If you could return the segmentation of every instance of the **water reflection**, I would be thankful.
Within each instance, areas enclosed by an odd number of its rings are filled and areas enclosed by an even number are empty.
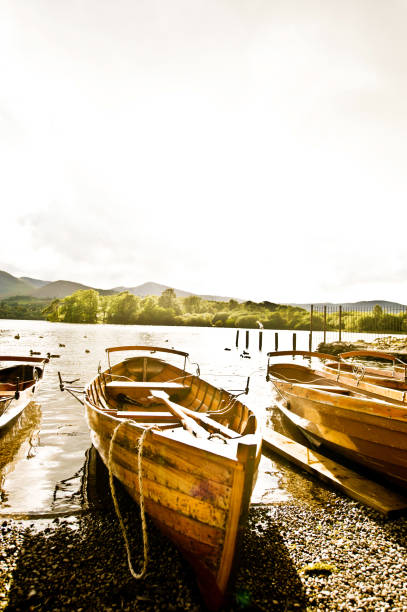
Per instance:
[[[3,505],[7,503],[8,497],[5,487],[5,483],[6,479],[18,465],[19,461],[23,459],[28,461],[34,457],[37,451],[39,443],[39,436],[41,416],[41,409],[39,403],[33,402],[26,407],[17,419],[12,422],[9,426],[1,431],[0,436],[0,499]]]
[[[56,483],[53,494],[53,498],[51,506],[51,514],[58,514],[61,510],[63,511],[68,507],[81,507],[86,510],[87,506],[86,486],[88,469],[88,454],[87,452],[84,464],[71,476]]]

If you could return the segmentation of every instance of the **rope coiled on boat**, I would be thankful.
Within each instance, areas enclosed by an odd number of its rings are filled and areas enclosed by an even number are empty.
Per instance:
[[[112,497],[117,517],[118,517],[126,549],[129,570],[134,579],[138,580],[144,577],[146,573],[148,562],[148,536],[145,515],[142,470],[142,459],[143,447],[146,435],[151,430],[158,427],[155,424],[145,429],[138,441],[138,468],[139,498],[140,512],[142,528],[143,548],[144,560],[142,570],[138,573],[135,572],[132,563],[129,543],[126,530],[120,510],[116,494],[114,483],[112,467],[112,457],[113,445],[117,434],[121,426],[128,421],[121,421],[115,428],[110,442],[108,456],[109,483]]]

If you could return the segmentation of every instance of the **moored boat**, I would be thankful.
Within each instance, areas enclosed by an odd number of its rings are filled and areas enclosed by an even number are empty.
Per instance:
[[[85,409],[93,443],[103,461],[120,481],[134,500],[144,505],[146,511],[156,524],[178,547],[194,568],[202,594],[208,607],[215,610],[223,603],[234,561],[236,544],[247,514],[261,453],[262,439],[256,416],[232,394],[214,386],[185,370],[188,353],[159,347],[127,346],[107,348],[109,367],[94,378],[85,388]],[[157,352],[181,356],[184,360],[183,369],[155,356]],[[129,351],[138,353],[112,366],[109,358],[115,351]],[[137,465],[142,451],[142,460],[140,473]],[[136,447],[142,440],[142,450]]]
[[[268,352],[269,357],[294,356],[299,356],[311,359],[318,358],[318,366],[314,369],[321,376],[349,389],[357,391],[369,397],[387,400],[400,405],[407,405],[407,366],[393,355],[379,351],[369,350],[358,350],[348,352],[335,356],[319,352],[295,350]],[[367,360],[372,358],[381,362],[388,360],[392,361],[393,368],[373,366]],[[348,358],[358,358],[357,362],[348,362]],[[401,365],[396,365],[398,361]]]
[[[34,399],[34,394],[39,387],[39,383],[43,376],[45,365],[48,361],[48,358],[37,357],[9,356],[0,356],[0,363],[8,362],[12,364],[0,368],[0,430],[6,427],[18,417],[29,403]]]
[[[322,445],[345,457],[370,469],[381,475],[387,480],[407,488],[407,407],[381,399],[377,399],[344,386],[324,375],[322,371],[309,367],[293,363],[274,363],[268,362],[267,377],[272,383],[282,401],[279,405],[284,414],[304,433],[309,440],[318,446]],[[279,353],[269,353],[270,357]]]
[[[334,361],[330,360],[323,363],[322,370],[327,377],[355,390],[373,397],[381,398],[401,404],[407,404],[407,364],[404,364],[393,355],[379,351],[369,350],[358,350],[340,354],[338,359]],[[390,360],[393,365],[392,369],[385,367],[381,368],[373,366],[365,360],[372,358],[381,361]],[[357,362],[347,362],[351,359],[357,358]],[[398,360],[403,365],[395,365]]]

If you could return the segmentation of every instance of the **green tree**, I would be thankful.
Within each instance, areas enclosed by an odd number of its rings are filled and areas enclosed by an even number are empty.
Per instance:
[[[239,303],[234,299],[230,299],[228,303],[229,307],[230,311],[231,310],[235,309],[239,307]]]
[[[207,304],[202,298],[198,296],[193,295],[183,298],[183,303],[185,312],[190,313],[201,313],[206,312]]]
[[[106,319],[108,323],[125,324],[133,324],[137,323],[140,310],[140,298],[126,291],[114,296],[110,297],[106,315]]]
[[[97,291],[91,289],[89,290],[80,290],[62,300],[59,311],[61,319],[66,322],[81,323],[96,323],[99,305],[99,295]]]
[[[42,312],[43,316],[44,315],[48,321],[57,322],[60,320],[60,311],[59,313],[61,301],[60,299],[54,299]]]
[[[382,316],[383,314],[383,310],[381,306],[377,304],[376,304],[373,309],[373,316],[378,318]]]
[[[182,308],[179,301],[177,297],[174,289],[170,288],[164,290],[161,295],[158,299],[158,305],[162,308],[168,311],[173,316],[182,314]]]
[[[176,294],[174,289],[170,288],[164,290],[158,300],[158,303],[162,308],[167,309],[175,308],[177,303],[177,299]]]

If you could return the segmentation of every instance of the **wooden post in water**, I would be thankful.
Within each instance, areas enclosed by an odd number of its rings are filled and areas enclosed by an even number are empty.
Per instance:
[[[249,332],[250,331],[246,330],[246,349],[250,348],[249,347]]]
[[[239,330],[236,330],[236,348],[238,347],[239,341]]]
[[[262,351],[263,336],[263,332],[261,329],[259,332],[259,351]]]
[[[327,312],[327,308],[325,304],[324,307],[324,315],[323,330],[324,334],[323,338],[323,342],[326,343],[326,330]]]
[[[311,304],[310,309],[310,324],[309,343],[309,351],[312,351],[312,342],[313,324],[313,312],[314,306],[315,305]]]
[[[292,348],[293,346],[292,350],[296,351],[296,333],[293,333],[292,342]]]
[[[339,305],[339,339],[338,337],[339,342],[341,342],[341,338],[342,324],[342,305]]]
[[[279,340],[278,337],[278,332],[275,332],[274,340],[275,350],[276,351],[278,351]]]

